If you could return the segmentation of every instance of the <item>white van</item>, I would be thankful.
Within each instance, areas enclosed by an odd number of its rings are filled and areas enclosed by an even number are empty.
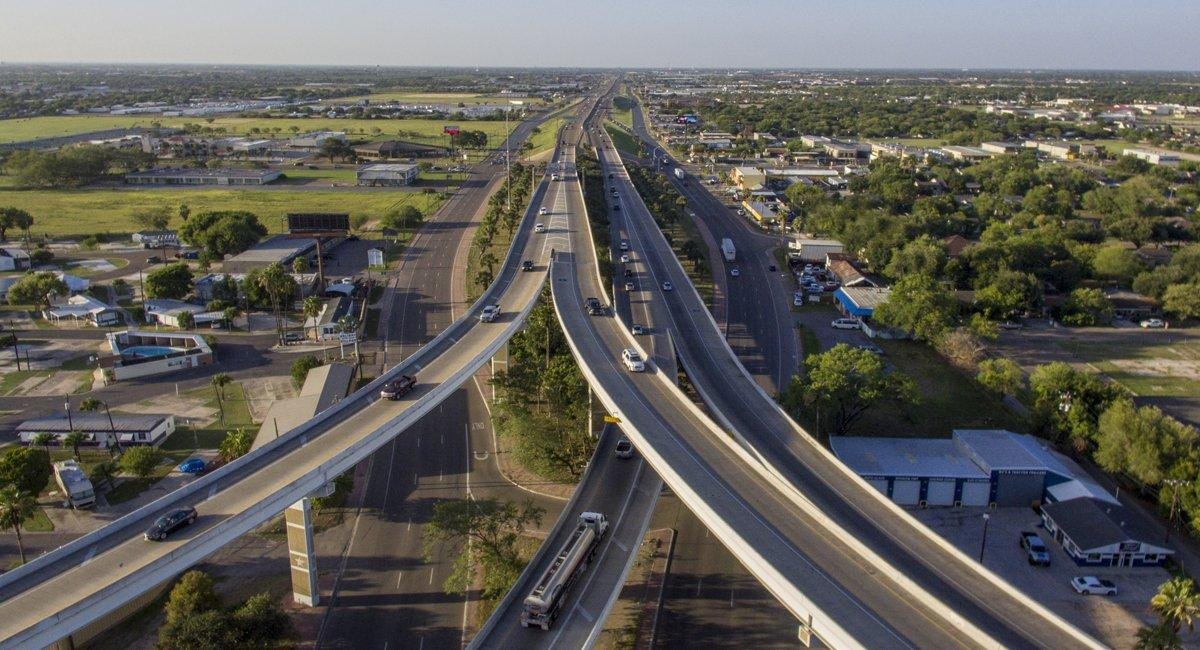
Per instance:
[[[831,327],[838,329],[861,329],[861,322],[855,318],[839,318],[831,321]]]

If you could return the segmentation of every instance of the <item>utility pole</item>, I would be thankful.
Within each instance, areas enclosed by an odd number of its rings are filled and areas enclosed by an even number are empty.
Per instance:
[[[986,546],[988,525],[990,516],[987,512],[982,515],[983,521],[983,532],[980,551],[979,560],[980,564],[983,564],[984,560],[984,554]]]
[[[1170,538],[1172,528],[1174,523],[1178,502],[1178,495],[1179,487],[1187,482],[1182,479],[1168,479],[1163,482],[1173,487],[1171,506],[1164,540],[1164,544],[1168,543]]]

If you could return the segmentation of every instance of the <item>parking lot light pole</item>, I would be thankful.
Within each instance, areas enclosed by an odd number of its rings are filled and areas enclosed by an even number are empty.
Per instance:
[[[984,554],[986,546],[988,525],[990,515],[986,513],[982,514],[983,524],[983,532],[981,544],[979,560],[980,564],[984,564]]]

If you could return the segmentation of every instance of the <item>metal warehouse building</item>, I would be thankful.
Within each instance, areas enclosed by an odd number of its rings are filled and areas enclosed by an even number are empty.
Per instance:
[[[1117,500],[1069,465],[1065,458],[1043,446],[1036,438],[1003,430],[955,430],[951,439],[913,439],[839,436],[831,438],[831,448],[841,461],[898,504],[930,506],[1028,506],[1035,502],[1050,502],[1089,497],[1116,504]]]
[[[358,186],[380,186],[389,187],[409,185],[416,180],[419,174],[419,168],[416,164],[393,163],[376,163],[359,167],[356,174],[356,178]]]

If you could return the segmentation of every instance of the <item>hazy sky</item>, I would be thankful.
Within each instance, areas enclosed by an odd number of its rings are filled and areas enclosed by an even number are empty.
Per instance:
[[[1136,69],[1200,70],[1200,0],[720,0],[505,0],[410,1],[316,0],[0,0],[0,61],[437,65],[455,66],[734,67],[944,67]]]

